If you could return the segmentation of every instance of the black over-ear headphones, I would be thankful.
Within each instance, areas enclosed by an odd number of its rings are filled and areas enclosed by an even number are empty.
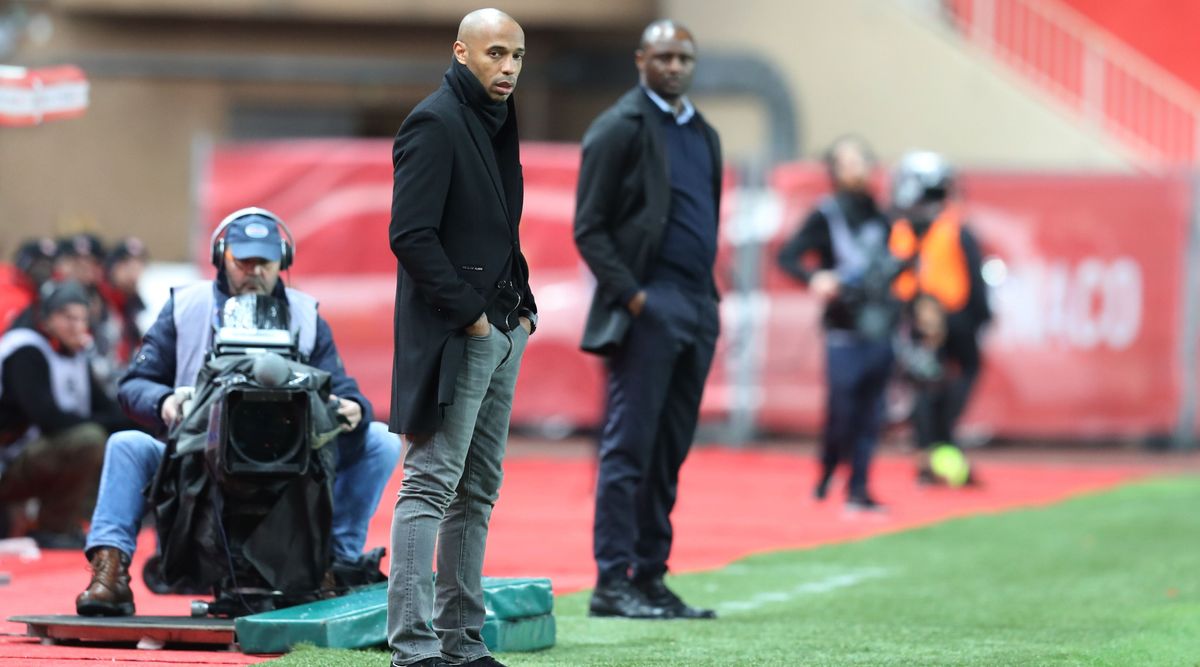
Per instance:
[[[211,264],[220,271],[223,267],[226,244],[224,235],[228,227],[233,223],[242,218],[254,215],[264,217],[275,223],[282,232],[280,270],[288,270],[294,261],[294,238],[286,224],[277,216],[268,210],[257,207],[247,207],[236,211],[225,217],[214,231],[210,239],[211,255]]]

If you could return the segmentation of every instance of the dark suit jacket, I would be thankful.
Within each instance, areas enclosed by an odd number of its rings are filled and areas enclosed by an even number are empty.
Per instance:
[[[453,402],[455,380],[465,352],[465,328],[476,320],[510,277],[521,295],[521,308],[537,312],[528,285],[528,268],[519,247],[518,232],[523,192],[519,165],[502,179],[489,137],[476,114],[445,80],[439,89],[416,106],[401,126],[393,147],[394,187],[389,235],[391,248],[399,263],[394,318],[395,342],[390,430],[401,433],[428,433],[440,427],[441,407]],[[510,97],[507,123],[516,123],[515,111]]]
[[[584,137],[574,227],[576,246],[598,281],[580,346],[587,352],[609,354],[623,341],[632,317],[623,301],[639,289],[658,253],[669,215],[671,197],[668,167],[661,134],[662,112],[638,86],[628,92],[594,121]],[[719,211],[722,176],[721,149],[717,133],[697,114],[712,150],[715,201],[715,210]]]

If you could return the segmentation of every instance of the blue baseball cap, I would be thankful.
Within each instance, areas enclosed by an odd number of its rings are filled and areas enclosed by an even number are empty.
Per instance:
[[[275,262],[281,261],[283,252],[283,244],[277,224],[273,219],[259,214],[251,214],[239,218],[229,224],[225,237],[225,243],[234,258],[240,260],[252,258],[259,258]]]

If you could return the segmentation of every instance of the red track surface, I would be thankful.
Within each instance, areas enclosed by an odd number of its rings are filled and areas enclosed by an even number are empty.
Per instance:
[[[1162,470],[1162,462],[1091,463],[990,461],[983,468],[984,486],[974,489],[917,488],[913,483],[910,462],[897,457],[883,457],[875,464],[874,488],[891,510],[886,516],[848,516],[837,500],[815,505],[809,494],[815,472],[811,456],[771,451],[740,451],[708,448],[694,452],[683,470],[679,503],[675,511],[676,545],[671,567],[677,572],[716,568],[749,554],[778,549],[809,547],[901,530],[957,516],[1051,503],[1081,493],[1103,489]],[[590,555],[593,465],[587,458],[514,456],[507,463],[504,489],[493,520],[485,573],[496,576],[550,576],[558,594],[590,586],[594,574]],[[252,664],[265,658],[225,652],[163,651],[86,647],[44,646],[24,635],[24,625],[0,621],[0,664],[17,666],[86,665],[95,660],[117,665]],[[90,578],[83,557],[79,553],[43,552],[42,559],[31,563],[0,557],[0,570],[12,574],[12,583],[0,588],[0,620],[17,614],[73,613],[73,599]],[[135,594],[139,614],[187,615],[189,598],[151,595],[140,583],[141,564],[154,547],[152,534],[143,532],[135,562]],[[371,524],[369,545],[387,545],[393,498],[400,479],[398,472]]]

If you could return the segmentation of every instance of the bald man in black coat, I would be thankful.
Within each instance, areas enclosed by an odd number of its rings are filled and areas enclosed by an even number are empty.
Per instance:
[[[396,136],[393,155],[394,187],[390,243],[399,264],[395,313],[396,340],[390,427],[409,436],[404,481],[395,509],[392,532],[392,562],[389,583],[388,635],[394,664],[427,666],[443,664],[496,665],[480,635],[485,616],[480,575],[490,515],[498,496],[514,388],[524,348],[536,322],[536,310],[518,234],[523,194],[515,108],[511,98],[525,53],[524,34],[514,19],[497,10],[478,10],[465,17],[453,48],[454,58],[440,88],[415,108]],[[436,596],[432,577],[435,543],[438,574]]]

